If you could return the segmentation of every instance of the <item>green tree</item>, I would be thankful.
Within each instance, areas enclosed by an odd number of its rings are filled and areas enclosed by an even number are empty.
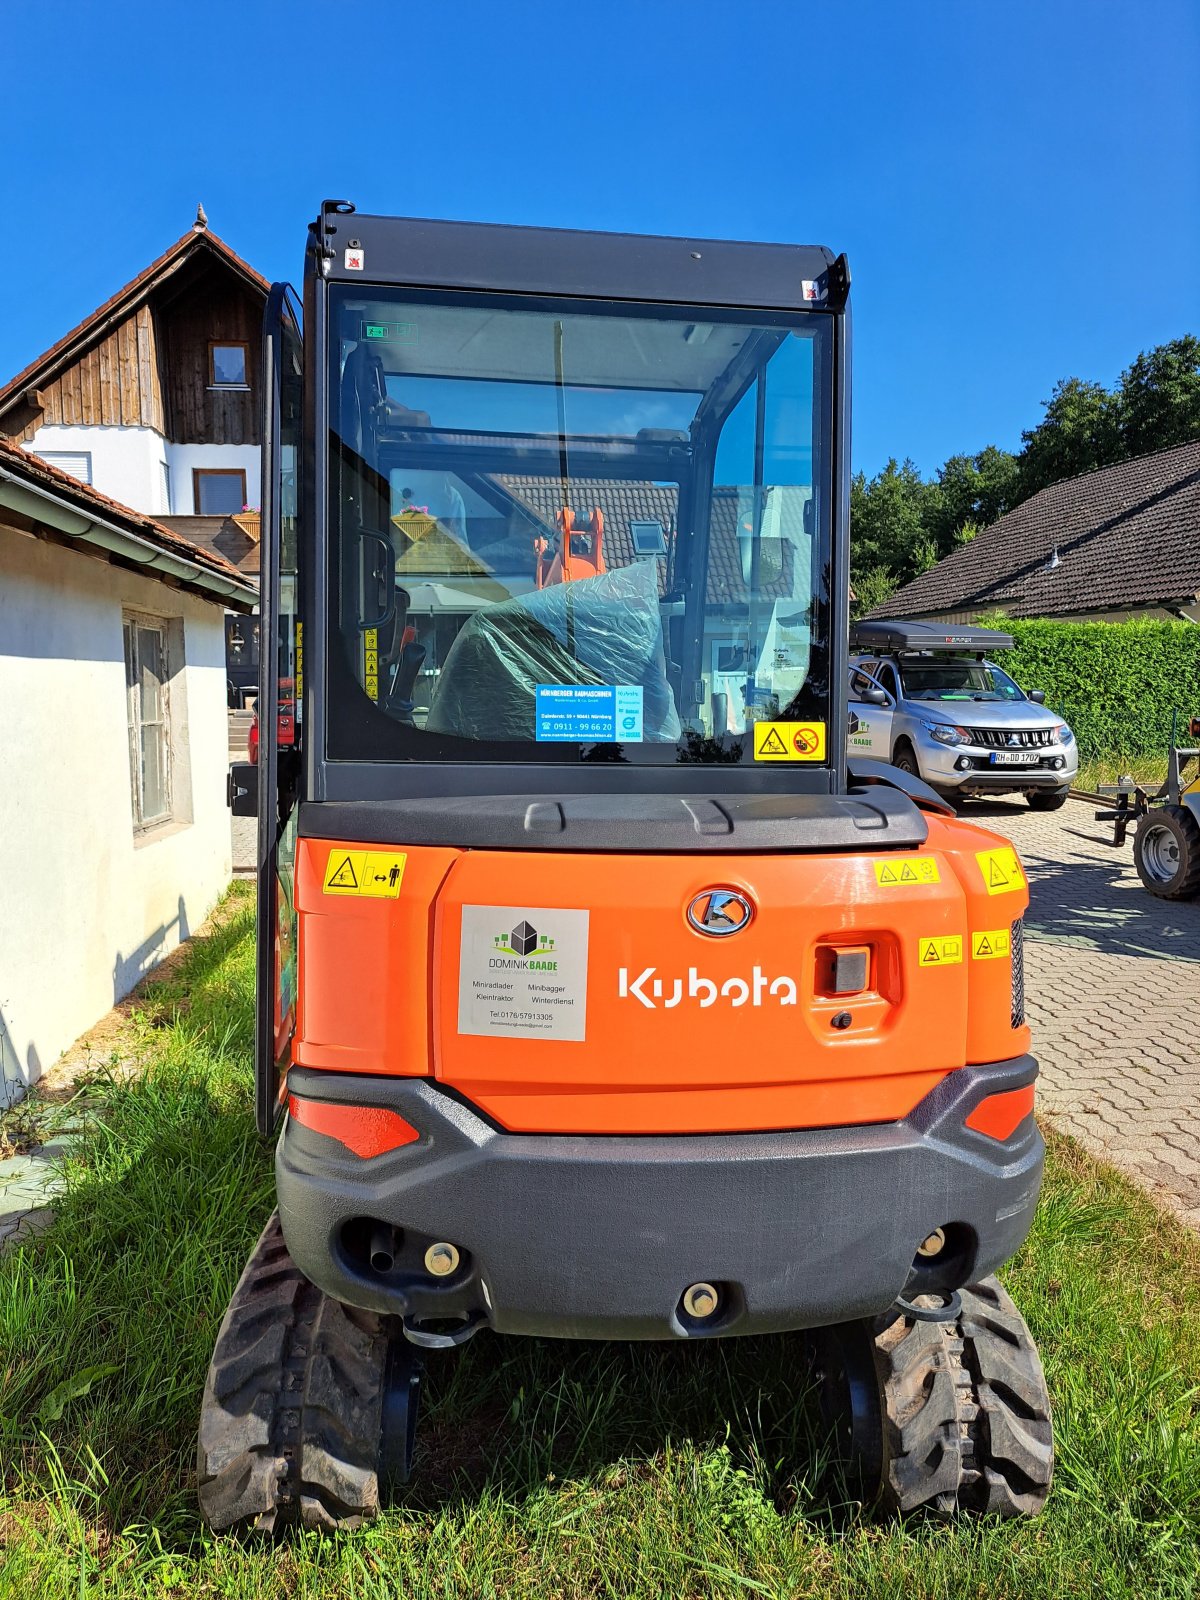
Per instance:
[[[1122,437],[1120,407],[1117,396],[1098,383],[1071,377],[1057,383],[1050,399],[1044,402],[1045,415],[1035,428],[1022,432],[1023,446],[1019,459],[1019,491],[1016,500],[1024,499],[1053,483],[1114,463],[1126,454]]]
[[[1200,337],[1186,335],[1141,353],[1121,376],[1117,400],[1124,456],[1137,456],[1200,437]]]
[[[989,446],[972,456],[961,454],[950,457],[938,471],[939,498],[927,501],[928,531],[934,539],[939,560],[959,544],[961,531],[968,523],[977,527],[990,525],[1011,508],[1020,497],[1018,464],[1015,455],[994,446]]]
[[[868,481],[861,472],[853,478],[851,494],[851,534],[855,566],[860,570],[883,568],[893,572],[901,584],[930,564],[931,527],[940,495],[940,486],[925,482],[911,459],[898,464],[893,457],[881,472]]]
[[[866,615],[890,597],[899,586],[898,580],[888,568],[875,566],[864,570],[860,573],[856,567],[852,574],[852,596],[850,604],[850,615],[852,622]]]

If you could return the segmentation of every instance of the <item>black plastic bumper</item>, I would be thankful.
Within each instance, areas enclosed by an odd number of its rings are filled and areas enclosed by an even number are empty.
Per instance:
[[[1075,778],[1062,771],[1039,769],[998,768],[992,769],[981,768],[961,773],[961,783],[954,783],[955,790],[970,790],[982,793],[996,793],[1035,790],[1055,791],[1068,788]],[[945,787],[949,788],[950,779],[938,779]]]
[[[402,1316],[413,1337],[442,1325],[488,1323],[501,1333],[627,1339],[786,1331],[880,1313],[901,1293],[960,1286],[993,1270],[1015,1251],[1028,1233],[1040,1184],[1044,1147],[1032,1116],[1004,1144],[964,1127],[964,1119],[984,1096],[1029,1084],[1038,1070],[1027,1057],[951,1073],[903,1122],[817,1130],[641,1137],[508,1134],[432,1081],[292,1070],[288,1090],[302,1099],[393,1109],[421,1133],[421,1140],[367,1160],[354,1156],[338,1141],[289,1119],[276,1151],[278,1201],[285,1238],[297,1266],[327,1293],[360,1307]],[[687,1317],[680,1297],[697,1281],[717,1285],[721,1309],[702,1323]],[[440,1280],[425,1270],[424,1253],[434,1241],[449,1241],[462,1253],[458,1271]],[[914,1264],[917,1246],[940,1226],[949,1238],[939,1258]],[[395,1264],[378,1271],[370,1263],[373,1224],[376,1241],[386,1236]]]

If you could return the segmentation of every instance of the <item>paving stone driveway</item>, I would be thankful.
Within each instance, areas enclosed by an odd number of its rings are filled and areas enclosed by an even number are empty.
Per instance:
[[[1018,849],[1030,880],[1031,908],[1026,925],[1026,997],[1034,1051],[1041,1063],[1040,1108],[1053,1124],[1131,1175],[1191,1226],[1200,1228],[1200,901],[1169,904],[1143,890],[1132,864],[1131,844],[1117,851],[1108,842],[1112,826],[1094,821],[1095,804],[1073,799],[1059,813],[1033,814],[1020,802],[997,801],[965,807],[963,816],[1008,837]]]

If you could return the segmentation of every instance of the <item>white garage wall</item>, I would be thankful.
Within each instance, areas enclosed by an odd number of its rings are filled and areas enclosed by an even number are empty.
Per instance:
[[[0,527],[0,742],[5,773],[0,799],[0,1100],[32,1081],[202,921],[226,887],[231,875],[229,814],[225,802],[227,727],[222,609],[150,579]],[[171,687],[173,739],[187,741],[187,762],[176,762],[175,776],[189,791],[174,798],[191,823],[172,823],[135,841],[132,819],[122,619],[124,607],[175,620],[182,626],[185,662]]]

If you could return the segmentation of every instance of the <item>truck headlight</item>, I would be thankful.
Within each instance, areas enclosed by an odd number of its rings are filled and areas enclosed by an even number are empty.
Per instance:
[[[971,743],[970,735],[962,728],[955,725],[923,723],[924,728],[935,741],[948,745],[961,745]]]
[[[1065,746],[1069,745],[1074,742],[1074,736],[1070,728],[1064,724],[1060,724],[1055,727],[1054,731],[1055,735],[1060,743]]]

